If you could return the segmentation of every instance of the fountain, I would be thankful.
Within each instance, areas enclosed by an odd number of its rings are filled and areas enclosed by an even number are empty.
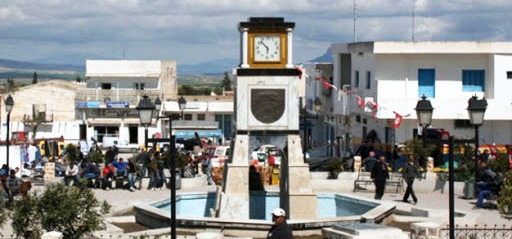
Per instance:
[[[320,234],[321,228],[342,222],[379,221],[393,210],[394,206],[373,201],[341,194],[318,194],[311,189],[309,166],[303,161],[299,124],[300,106],[305,92],[305,81],[301,71],[292,65],[292,34],[295,23],[285,22],[283,18],[249,18],[249,22],[240,22],[239,27],[242,40],[241,52],[242,57],[240,66],[236,70],[235,90],[236,94],[234,110],[236,126],[232,140],[230,157],[225,163],[222,186],[218,187],[216,192],[186,193],[179,193],[176,206],[178,228],[182,230],[195,231],[210,228],[220,229],[225,235],[264,237],[272,223],[269,217],[272,210],[277,207],[281,207],[287,212],[288,222],[296,235]],[[252,149],[262,144],[271,144],[281,148],[283,155],[279,167],[279,189],[259,192],[249,192],[249,167],[252,163],[251,156]],[[169,227],[169,202],[167,200],[149,205],[137,205],[135,209],[137,222],[152,228]],[[273,44],[274,52],[268,56],[268,44]]]

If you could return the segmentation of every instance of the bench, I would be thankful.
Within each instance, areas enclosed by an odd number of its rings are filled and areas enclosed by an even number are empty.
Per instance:
[[[370,184],[371,186],[373,183],[373,181],[371,177],[371,173],[369,172],[359,172],[357,178],[354,182],[354,187],[353,191],[356,192],[357,190],[364,189],[366,190],[368,185]]]
[[[396,188],[396,193],[403,192],[404,185],[404,181],[402,173],[394,172],[390,172],[389,174],[389,178],[386,182],[386,185],[395,186]]]
[[[369,172],[360,172],[357,177],[357,178],[354,182],[354,187],[353,191],[355,192],[362,189],[367,190],[367,186],[369,185],[373,185],[373,181],[371,177],[371,173]],[[388,185],[396,187],[396,193],[403,192],[404,182],[403,177],[401,173],[391,172],[389,174],[389,178],[390,179],[386,180],[386,185]]]

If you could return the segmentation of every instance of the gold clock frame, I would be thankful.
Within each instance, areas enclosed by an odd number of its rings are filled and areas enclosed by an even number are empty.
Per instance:
[[[247,43],[248,51],[248,63],[250,66],[250,68],[285,68],[287,62],[288,44],[288,40],[287,33],[279,31],[279,32],[268,30],[260,29],[256,31],[252,31],[248,32],[248,45]],[[254,40],[255,36],[260,36],[262,35],[279,36],[281,45],[280,50],[280,61],[263,62],[259,62],[254,60],[255,51],[254,46],[255,48]]]

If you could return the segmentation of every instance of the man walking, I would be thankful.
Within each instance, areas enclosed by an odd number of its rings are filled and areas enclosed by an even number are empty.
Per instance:
[[[403,169],[403,178],[405,179],[407,186],[406,191],[403,198],[402,202],[408,202],[409,195],[411,196],[415,205],[418,201],[418,200],[414,192],[413,187],[413,183],[415,178],[419,177],[419,173],[418,168],[414,161],[414,157],[411,153],[408,156],[408,161],[405,165]]]
[[[376,190],[374,199],[380,200],[382,197],[384,193],[386,181],[389,177],[388,167],[387,165],[385,156],[380,156],[379,160],[373,167],[371,173],[371,177],[375,184],[375,185]]]

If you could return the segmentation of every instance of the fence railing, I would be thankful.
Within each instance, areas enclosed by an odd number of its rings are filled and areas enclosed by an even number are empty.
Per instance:
[[[512,238],[512,226],[508,225],[504,225],[500,226],[496,225],[492,226],[482,225],[484,226],[478,225],[471,226],[469,225],[456,225],[454,234],[456,239],[507,239]],[[449,238],[449,228],[444,228],[440,230],[440,238]]]

